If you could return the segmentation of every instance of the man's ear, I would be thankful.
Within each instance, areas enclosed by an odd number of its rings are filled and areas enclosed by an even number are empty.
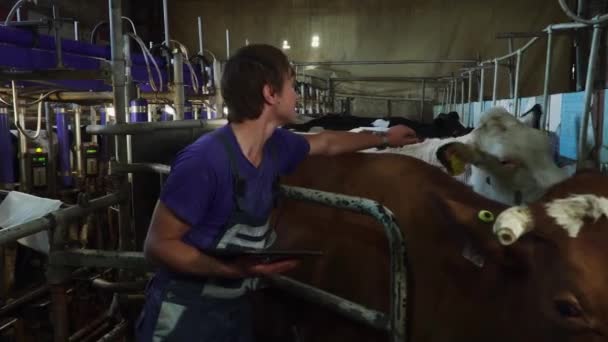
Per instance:
[[[263,88],[263,96],[266,103],[270,105],[274,105],[277,101],[276,92],[271,85],[267,84],[265,84]]]

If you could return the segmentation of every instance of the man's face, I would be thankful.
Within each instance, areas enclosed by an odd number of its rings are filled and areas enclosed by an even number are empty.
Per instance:
[[[277,119],[282,123],[287,123],[291,122],[295,119],[296,115],[295,109],[298,96],[295,90],[295,77],[290,76],[286,76],[286,79],[280,92],[276,94],[278,101],[275,107],[276,111],[275,111]]]

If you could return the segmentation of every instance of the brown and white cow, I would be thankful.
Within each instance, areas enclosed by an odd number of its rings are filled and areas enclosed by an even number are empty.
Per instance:
[[[525,207],[509,207],[481,196],[436,167],[406,156],[355,153],[331,158],[313,157],[304,162],[294,175],[284,180],[286,184],[369,198],[377,201],[393,211],[406,240],[409,273],[408,280],[409,342],[455,341],[491,342],[591,342],[608,341],[608,177],[589,172],[577,175],[555,186],[540,200]],[[379,224],[366,216],[303,202],[284,200],[272,218],[279,235],[276,247],[321,249],[325,256],[314,260],[305,260],[290,276],[374,309],[387,312],[389,307],[389,264],[386,241]],[[260,341],[387,341],[387,335],[353,323],[316,306],[281,294],[280,290],[268,289],[256,296],[257,335]],[[478,218],[481,210],[491,211],[496,219],[490,222]]]

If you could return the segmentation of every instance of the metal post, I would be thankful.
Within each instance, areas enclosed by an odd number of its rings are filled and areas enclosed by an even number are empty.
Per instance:
[[[202,18],[203,17],[198,16],[198,35],[199,49],[199,53],[200,55],[204,55],[203,40]]]
[[[180,51],[175,51],[173,58],[173,64],[174,70],[173,74],[174,78],[174,96],[175,118],[177,120],[184,120],[184,110],[185,100],[184,79],[183,56]]]
[[[585,66],[583,60],[584,56],[582,44],[581,33],[586,31],[575,30],[576,35],[574,40],[575,46],[575,57],[576,83],[576,91],[581,91],[583,88],[584,79],[583,78],[583,73]],[[585,0],[578,0],[577,13],[578,17],[582,17],[585,6]]]
[[[426,82],[423,78],[422,83],[422,90],[421,99],[420,118],[420,122],[424,121],[423,120],[423,118],[425,103],[425,98],[426,86]]]
[[[75,135],[75,144],[74,148],[76,156],[77,173],[77,177],[80,178],[84,176],[83,167],[82,149],[82,145],[81,128],[80,130],[81,123],[81,119],[82,111],[80,106],[76,106],[74,116],[74,127],[73,127]]]
[[[170,36],[169,23],[168,4],[168,0],[163,0],[163,17],[164,29],[165,43],[168,48],[170,45]],[[118,24],[120,25],[120,17],[117,23]],[[120,30],[122,34],[122,27]]]
[[[452,109],[452,99],[454,87],[454,81],[452,78],[449,83],[448,101],[448,107],[447,111],[451,111]]]
[[[484,97],[483,99],[484,94],[485,80],[484,81],[485,70],[483,67],[480,72],[480,82],[479,97],[480,107],[480,111],[483,112],[485,108],[484,107]]]
[[[117,124],[122,124],[126,122],[126,108],[125,65],[123,45],[123,35],[121,22],[122,12],[122,0],[109,0],[110,23],[111,39],[112,73],[113,100]],[[131,249],[131,244],[129,240],[131,221],[130,214],[129,201],[124,201],[119,207],[119,250],[127,250]],[[128,148],[125,136],[115,136],[116,150],[116,160],[119,162],[128,162]],[[127,191],[129,185],[126,177],[121,177],[119,185],[122,191]],[[165,31],[168,36],[168,26]],[[167,0],[163,0],[165,7]],[[168,20],[165,11],[165,19]]]
[[[513,64],[513,59],[509,57],[509,64],[508,68],[509,72],[509,93],[511,98],[513,97],[514,85]],[[509,38],[508,41],[508,49],[509,53],[513,53],[513,38]]]
[[[59,70],[64,67],[63,63],[62,48],[62,40],[60,36],[60,32],[61,22],[59,19],[59,11],[57,5],[53,4],[52,8],[53,20],[53,30],[55,42],[56,56],[56,66]]]
[[[27,139],[25,135],[19,130],[18,138],[19,142],[19,150],[18,154],[20,174],[19,187],[20,192],[29,192],[30,186],[30,178],[28,173],[27,162]],[[13,96],[13,107],[14,117],[17,118],[17,122],[14,123],[19,125],[25,130],[25,123],[24,114],[20,107],[18,96],[18,92],[15,81],[11,81],[12,92]]]
[[[52,127],[54,120],[54,112],[50,108],[50,104],[45,101],[44,105],[46,125],[46,129],[49,143],[48,146],[48,169],[50,170],[47,177],[48,191],[49,196],[52,198],[55,196],[57,189],[57,176],[56,155],[55,146],[52,142],[54,141],[54,133]]]
[[[468,92],[468,115],[467,117],[466,124],[468,127],[471,121],[472,111],[472,90],[473,76],[473,72],[469,70]]]
[[[494,61],[494,70],[493,89],[493,94],[492,99],[493,103],[493,107],[495,107],[497,102],[497,94],[498,74],[498,61],[496,58]]]
[[[226,58],[229,59],[230,55],[230,34],[229,29],[226,29]]]
[[[77,41],[79,40],[79,23],[78,21],[74,21],[74,40]]]
[[[577,169],[582,169],[589,154],[589,150],[587,145],[588,127],[589,128],[591,100],[593,93],[595,76],[594,74],[597,62],[602,29],[600,25],[596,24],[593,31],[591,50],[590,51],[585,90],[584,110],[582,114],[582,119],[579,136],[577,160]]]
[[[553,33],[551,26],[549,26],[547,32],[547,48],[546,59],[545,74],[543,90],[543,114],[541,120],[541,129],[548,131],[549,129],[549,89],[550,75],[552,64],[552,41]]]
[[[514,112],[515,116],[518,117],[519,115],[520,108],[519,103],[519,91],[520,71],[522,55],[522,54],[521,50],[518,50],[516,61],[515,78],[514,100],[515,111]]]
[[[465,97],[465,80],[463,77],[461,84],[461,108],[460,113],[463,118],[464,118]]]

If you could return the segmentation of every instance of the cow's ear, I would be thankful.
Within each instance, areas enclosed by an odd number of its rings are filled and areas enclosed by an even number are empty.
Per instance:
[[[449,143],[440,147],[436,152],[436,156],[439,161],[446,169],[450,175],[454,176],[462,174],[465,170],[465,166],[468,164],[474,164],[479,161],[481,157],[477,151],[474,148],[459,142],[455,142],[453,143]]]
[[[513,245],[508,246],[502,245],[493,229],[496,220],[501,213],[505,209],[502,205],[475,195],[471,196],[467,195],[457,199],[451,199],[443,197],[436,197],[435,200],[441,207],[441,211],[444,215],[444,219],[449,223],[445,226],[449,229],[458,229],[460,233],[465,235],[475,248],[482,253],[484,257],[488,258],[500,265],[511,268],[524,269],[529,265],[529,250],[525,243],[519,242]]]

